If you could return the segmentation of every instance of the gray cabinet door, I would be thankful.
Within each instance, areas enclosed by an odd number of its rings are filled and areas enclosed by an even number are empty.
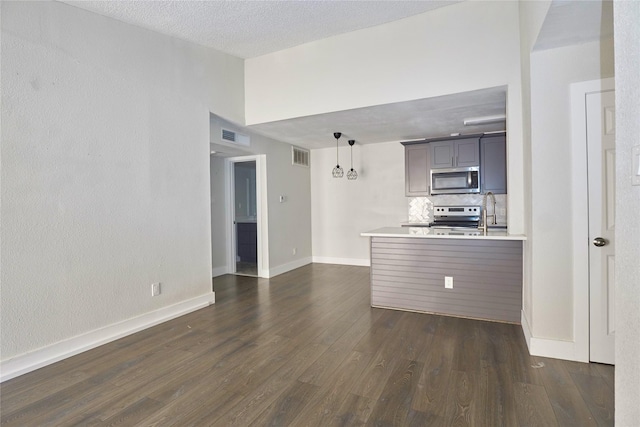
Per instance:
[[[484,193],[490,191],[496,194],[507,194],[506,153],[506,136],[502,134],[500,135],[492,135],[483,137],[480,142],[481,166],[480,170],[481,190]]]
[[[428,144],[418,144],[405,146],[405,190],[406,196],[412,197],[429,195],[430,178],[429,157],[429,152],[430,148]]]
[[[438,141],[429,143],[431,147],[431,160],[430,164],[432,169],[445,168],[450,168],[454,166],[454,162],[455,152],[454,154],[455,146],[454,141]]]
[[[456,153],[455,164],[456,167],[462,167],[479,166],[480,162],[479,155],[479,145],[478,138],[468,139],[455,141],[455,155]]]
[[[431,168],[434,169],[458,167],[462,167],[479,166],[480,162],[479,153],[479,138],[469,138],[431,142]]]

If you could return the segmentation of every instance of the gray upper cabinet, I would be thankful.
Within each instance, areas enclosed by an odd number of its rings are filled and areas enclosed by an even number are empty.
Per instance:
[[[423,141],[410,141],[401,143],[405,146],[405,195],[409,197],[430,196],[430,173],[432,169],[480,166],[480,184],[482,193],[490,191],[496,194],[506,194],[507,190],[506,155],[506,133],[498,133],[483,136],[479,134],[460,138],[450,137],[434,139],[427,139]]]
[[[431,168],[435,169],[440,168],[449,168],[453,167],[455,154],[454,153],[454,141],[439,141],[430,143],[431,149]]]
[[[479,137],[470,138],[447,140],[430,142],[431,150],[431,161],[430,163],[431,169],[436,169],[458,167],[462,167],[479,166],[480,162]]]
[[[430,146],[426,143],[421,144],[411,145],[405,146],[405,192],[407,197],[429,196],[429,176],[430,172],[429,163]]]
[[[504,133],[484,136],[480,139],[480,149],[481,163],[480,174],[481,192],[485,193],[490,191],[496,194],[507,194],[506,153],[506,137]]]

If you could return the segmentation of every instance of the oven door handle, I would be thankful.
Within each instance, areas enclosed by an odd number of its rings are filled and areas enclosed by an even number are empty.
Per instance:
[[[472,182],[472,174],[470,170],[467,175],[467,182],[468,188],[471,188]]]

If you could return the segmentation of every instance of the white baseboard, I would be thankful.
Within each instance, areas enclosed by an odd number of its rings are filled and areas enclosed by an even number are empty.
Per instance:
[[[363,266],[370,267],[370,259],[361,259],[345,258],[325,257],[313,256],[313,262],[316,263],[331,264],[346,265],[359,266]]]
[[[534,356],[546,357],[567,360],[589,363],[589,361],[584,359],[583,355],[579,352],[575,342],[571,341],[557,340],[545,338],[537,338],[532,335],[529,323],[523,311],[521,311],[521,324],[525,338],[530,354]]]
[[[212,278],[218,277],[227,274],[229,274],[229,272],[226,266],[221,266],[223,267],[216,267],[212,269]]]
[[[521,325],[527,346],[530,354],[531,354],[531,337],[532,339],[531,331],[528,320],[525,315],[524,310],[521,310]]]
[[[205,307],[215,303],[215,292],[207,294],[120,322],[79,335],[30,352],[0,362],[0,383],[72,356],[161,323]]]
[[[311,257],[307,257],[301,259],[284,264],[267,270],[266,275],[267,278],[271,278],[276,276],[301,267],[309,264],[313,261]]]

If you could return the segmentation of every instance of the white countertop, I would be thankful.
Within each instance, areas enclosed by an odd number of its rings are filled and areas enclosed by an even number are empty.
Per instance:
[[[474,229],[450,229],[419,227],[385,227],[370,231],[361,233],[361,236],[368,237],[398,237],[421,238],[469,239],[498,240],[526,240],[526,236],[519,234],[509,234],[505,229],[491,229],[484,235],[482,230]]]

